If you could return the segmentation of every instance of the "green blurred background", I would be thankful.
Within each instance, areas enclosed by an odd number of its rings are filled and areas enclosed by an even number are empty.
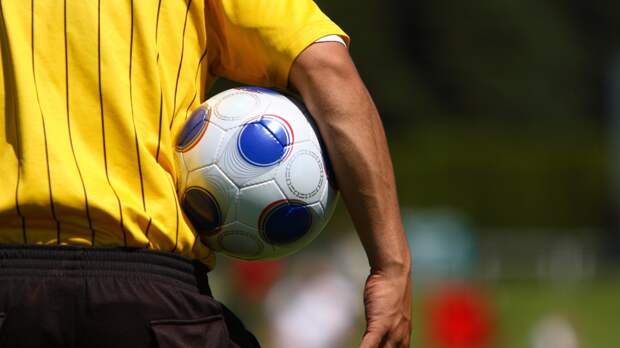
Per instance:
[[[352,37],[351,53],[383,117],[393,157],[403,214],[414,252],[414,281],[415,307],[413,341],[415,347],[448,347],[433,340],[433,297],[446,288],[469,289],[484,305],[488,326],[485,340],[466,347],[603,348],[620,346],[620,335],[612,329],[620,309],[620,244],[617,183],[620,164],[620,112],[615,106],[620,98],[620,68],[620,2],[572,0],[410,1],[317,1],[320,7]],[[240,314],[266,347],[278,347],[276,321],[281,306],[296,306],[294,299],[279,307],[270,298],[295,298],[282,288],[302,289],[316,277],[307,270],[320,260],[333,267],[350,284],[340,289],[355,299],[347,325],[328,346],[354,348],[364,330],[361,291],[367,267],[344,208],[340,207],[327,230],[306,250],[274,265],[266,265],[267,278],[262,288],[252,290],[236,276],[246,266],[221,257],[212,281],[215,293]],[[231,82],[220,82],[213,92],[229,87]],[[351,256],[344,262],[341,254],[349,252]]]

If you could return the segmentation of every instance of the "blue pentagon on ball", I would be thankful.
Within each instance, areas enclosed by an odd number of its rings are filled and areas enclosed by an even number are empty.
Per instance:
[[[244,126],[239,135],[238,142],[238,149],[244,160],[256,166],[264,167],[273,165],[285,158],[293,141],[292,129],[282,120],[276,117],[264,116],[260,119],[249,123]]]
[[[261,93],[277,95],[281,95],[277,91],[267,88],[255,86],[241,86],[243,87],[238,87],[238,89],[251,92]]]
[[[185,152],[192,148],[200,139],[205,132],[208,125],[208,109],[200,108],[193,112],[181,131],[177,139],[177,143],[176,147],[178,151]]]
[[[221,226],[222,220],[222,213],[216,198],[208,191],[201,187],[190,187],[185,192],[182,204],[188,218],[199,233],[211,234],[217,232],[217,229]]]
[[[283,245],[292,243],[300,239],[310,231],[312,224],[312,215],[308,207],[304,204],[299,202],[283,201],[274,203],[264,211],[260,219],[259,224],[261,232],[264,238],[272,244]]]

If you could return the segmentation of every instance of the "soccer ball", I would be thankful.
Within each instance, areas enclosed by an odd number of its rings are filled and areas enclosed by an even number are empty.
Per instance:
[[[191,114],[179,134],[176,144],[176,156],[180,202],[186,215],[196,230],[201,240],[213,250],[237,258],[252,260],[278,258],[297,251],[314,239],[326,225],[336,206],[337,195],[326,154],[310,117],[303,105],[291,97],[273,90],[255,87],[242,87],[225,91],[210,98]]]

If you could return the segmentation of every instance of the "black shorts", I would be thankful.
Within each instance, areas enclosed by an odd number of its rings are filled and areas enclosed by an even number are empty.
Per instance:
[[[143,250],[63,247],[23,246],[0,246],[0,348],[25,347],[112,347],[116,348],[169,347],[259,347],[258,342],[232,313],[212,298],[207,281],[207,269],[202,265],[171,254]]]

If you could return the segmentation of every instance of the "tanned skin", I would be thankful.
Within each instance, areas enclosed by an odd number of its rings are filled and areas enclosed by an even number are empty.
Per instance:
[[[359,348],[391,347],[409,347],[411,331],[411,258],[401,220],[391,159],[380,116],[367,89],[362,81],[346,48],[341,43],[325,42],[312,44],[298,57],[291,70],[289,78],[289,86],[300,94],[317,124],[330,156],[342,197],[349,212],[367,255],[370,267],[370,273],[364,289],[364,299],[367,327]]]

